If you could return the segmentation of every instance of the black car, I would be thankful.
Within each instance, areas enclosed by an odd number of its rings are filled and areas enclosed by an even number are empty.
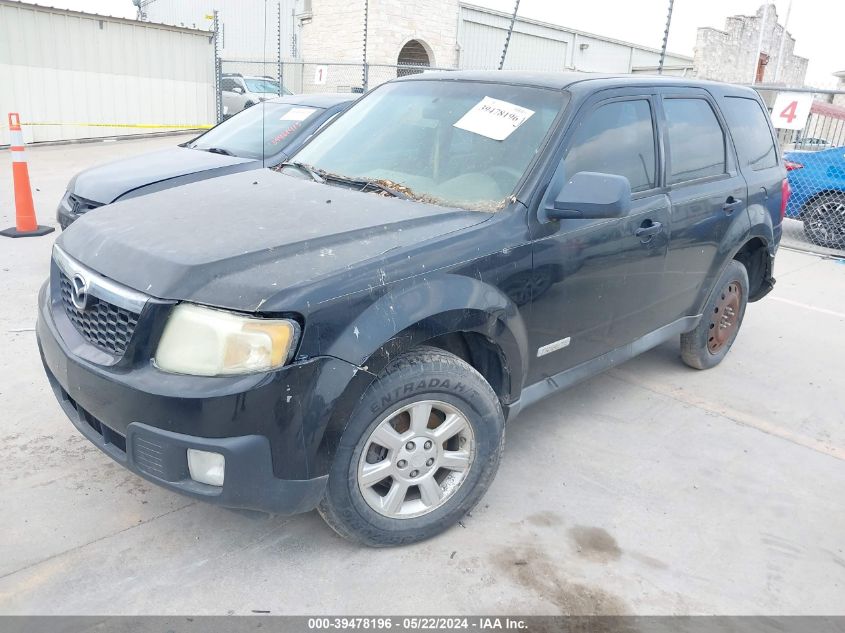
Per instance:
[[[347,94],[313,94],[281,97],[263,102],[259,108],[252,108],[228,119],[194,139],[172,148],[135,156],[84,170],[71,180],[57,210],[57,219],[63,229],[87,211],[116,201],[139,196],[188,183],[279,164],[288,158],[320,127],[349,106],[355,97]]]
[[[395,545],[430,537],[455,523],[478,501],[495,477],[503,449],[505,422],[534,402],[678,336],[683,360],[693,368],[711,368],[724,358],[736,337],[748,303],[769,293],[788,190],[785,171],[764,106],[753,89],[677,78],[507,72],[456,72],[413,75],[375,88],[308,143],[280,169],[234,174],[117,203],[112,212],[94,211],[63,234],[55,245],[50,279],[41,290],[37,331],[45,368],[62,407],[81,433],[122,465],[163,487],[227,506],[294,514],[316,508],[338,533],[368,545]]]

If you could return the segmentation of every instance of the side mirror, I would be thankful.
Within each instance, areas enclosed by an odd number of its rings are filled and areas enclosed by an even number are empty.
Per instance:
[[[239,86],[235,86],[232,90],[232,92],[234,92],[238,94],[244,94],[244,92],[245,92],[243,88]]]
[[[631,190],[629,180],[623,176],[593,172],[578,172],[565,182],[551,204],[547,204],[544,209],[546,218],[550,220],[571,219],[590,219],[622,217],[629,212],[631,204]]]

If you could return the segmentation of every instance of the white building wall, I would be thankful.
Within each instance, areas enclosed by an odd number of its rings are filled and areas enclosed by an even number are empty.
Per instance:
[[[736,83],[746,84],[755,82],[758,63],[758,44],[762,44],[759,52],[769,56],[761,83],[776,83],[787,86],[803,86],[809,60],[794,54],[795,41],[778,21],[775,4],[768,4],[768,11],[765,5],[761,6],[753,16],[736,15],[726,18],[724,31],[706,26],[698,29],[694,55],[696,76],[701,78]],[[783,40],[783,47],[780,72],[777,67]],[[760,37],[761,27],[763,32],[762,41]]]
[[[158,127],[112,127],[107,124],[124,124],[183,127],[212,123],[215,119],[213,49],[207,33],[19,3],[8,0],[0,0],[0,110],[4,118],[0,125],[0,145],[9,144],[5,113],[18,111],[22,121],[43,124],[23,126],[25,142],[64,140],[163,131]]]
[[[152,22],[208,30],[213,29],[213,22],[210,18],[216,8],[221,29],[221,56],[226,59],[251,61],[278,60],[279,12],[281,8],[282,57],[288,59],[294,56],[296,15],[303,5],[302,0],[215,0],[158,0],[144,6],[145,20]]]

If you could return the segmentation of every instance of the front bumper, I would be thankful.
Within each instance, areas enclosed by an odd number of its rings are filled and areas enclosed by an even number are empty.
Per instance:
[[[99,366],[71,352],[59,333],[50,306],[48,287],[46,283],[39,296],[38,343],[46,374],[62,408],[76,428],[98,448],[131,471],[163,487],[199,499],[229,507],[251,509],[280,514],[293,514],[313,509],[321,498],[328,478],[323,436],[334,406],[357,371],[352,365],[330,357],[313,358],[268,374],[220,378],[181,376],[160,372],[148,361],[132,367]],[[225,479],[222,487],[198,483],[189,477],[186,452],[188,448],[217,452],[225,456]]]
[[[64,195],[58,206],[56,214],[56,218],[62,230],[64,230],[88,211],[103,206],[103,203],[96,202],[82,198],[72,193],[69,189]]]

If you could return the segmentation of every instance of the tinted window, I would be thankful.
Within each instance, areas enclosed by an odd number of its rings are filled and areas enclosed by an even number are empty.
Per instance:
[[[235,88],[236,84],[234,79],[228,78],[223,78],[221,81],[221,89],[227,91],[231,91]]]
[[[756,170],[777,166],[777,153],[768,122],[768,117],[756,100],[747,98],[731,97],[724,99],[722,108],[729,125],[742,165],[747,165]],[[817,139],[806,139],[813,141]]]
[[[599,107],[580,123],[564,162],[566,176],[585,171],[597,172],[625,176],[629,181],[633,192],[647,190],[655,187],[655,144],[650,103],[646,100],[631,100],[610,103]]]
[[[667,125],[670,165],[667,181],[671,184],[725,173],[725,143],[723,131],[709,103],[703,99],[666,99],[664,103]]]

